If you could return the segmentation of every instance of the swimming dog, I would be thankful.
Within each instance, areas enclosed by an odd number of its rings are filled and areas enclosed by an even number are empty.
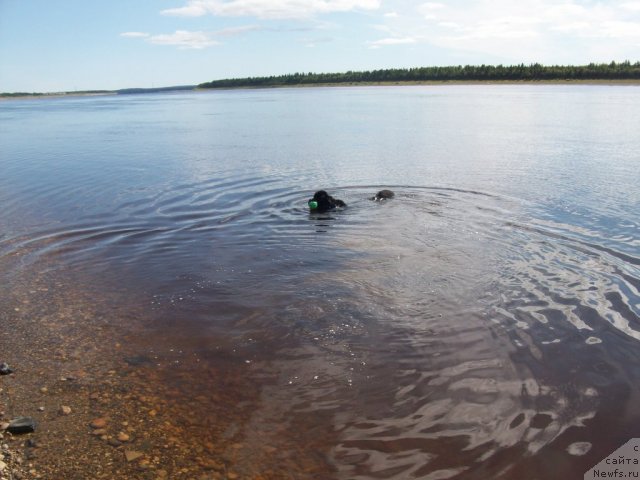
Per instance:
[[[393,191],[385,189],[378,192],[375,196],[370,198],[370,200],[377,201],[381,201],[393,198],[395,195]]]
[[[346,203],[341,200],[336,199],[331,196],[324,190],[320,190],[315,193],[312,199],[308,200],[308,206],[312,212],[325,212],[329,210],[335,209],[337,207],[346,207]]]

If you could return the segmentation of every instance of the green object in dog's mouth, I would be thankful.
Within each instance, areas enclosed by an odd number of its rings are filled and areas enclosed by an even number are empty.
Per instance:
[[[313,210],[317,209],[318,205],[317,201],[313,200],[310,200],[308,203],[309,208],[312,210]]]

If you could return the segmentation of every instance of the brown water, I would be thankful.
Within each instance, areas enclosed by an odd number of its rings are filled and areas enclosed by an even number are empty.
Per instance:
[[[161,467],[174,479],[236,473],[242,478],[427,478],[576,478],[630,438],[640,436],[638,387],[640,356],[639,124],[640,100],[637,87],[457,86],[450,87],[315,89],[16,101],[0,103],[0,197],[3,346],[12,363],[34,366],[41,378],[16,380],[13,410],[38,407],[29,394],[63,371],[72,372],[86,416],[109,415],[121,423],[142,416],[132,448],[144,450],[152,466],[120,463],[113,448],[82,435],[82,449],[104,477],[153,478]],[[310,216],[305,203],[316,188],[325,188],[350,206],[342,211]],[[77,469],[43,454],[41,463],[66,478],[86,478]],[[367,200],[380,188],[394,189],[397,198],[382,204]],[[44,437],[53,445],[62,428],[46,415]],[[56,391],[67,395],[67,382]]]

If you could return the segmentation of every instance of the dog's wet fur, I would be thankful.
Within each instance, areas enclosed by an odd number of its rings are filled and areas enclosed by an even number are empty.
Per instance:
[[[394,192],[390,190],[385,189],[380,191],[373,197],[371,197],[371,200],[376,201],[381,201],[390,199],[394,197],[395,196]]]
[[[309,202],[314,201],[317,203],[317,207],[311,211],[318,212],[325,212],[334,209],[338,207],[345,207],[347,206],[345,202],[341,200],[335,198],[330,195],[324,190],[320,190],[315,193],[312,199],[309,200]]]

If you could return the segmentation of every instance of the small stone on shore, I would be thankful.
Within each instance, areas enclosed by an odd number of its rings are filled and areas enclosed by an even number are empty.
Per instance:
[[[62,405],[59,410],[59,414],[64,416],[69,415],[72,413],[72,410],[70,406]]]
[[[125,450],[124,454],[127,461],[127,462],[131,462],[143,456],[143,453],[136,451],[129,450]]]
[[[223,471],[224,469],[224,464],[214,461],[216,460],[210,459],[202,459],[202,458],[198,460],[198,465],[203,468],[207,470],[213,470],[219,472]]]
[[[34,419],[30,417],[19,417],[10,421],[8,426],[6,430],[10,433],[14,434],[18,434],[29,433],[34,432],[36,427],[36,423]]]
[[[129,435],[123,432],[119,432],[117,436],[117,440],[120,442],[125,442],[129,441],[130,437]]]
[[[106,427],[107,423],[106,419],[101,417],[102,418],[97,418],[93,420],[90,424],[90,427],[94,429],[102,429]]]
[[[0,375],[8,375],[12,373],[13,373],[13,371],[9,366],[7,363],[3,362],[1,363],[0,364]]]
[[[24,444],[26,448],[38,448],[40,444],[36,440],[29,438],[31,439],[27,439]]]

